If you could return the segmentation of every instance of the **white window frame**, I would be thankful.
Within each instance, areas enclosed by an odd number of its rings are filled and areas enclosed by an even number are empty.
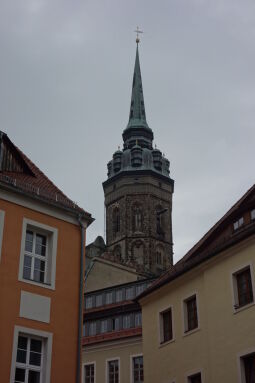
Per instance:
[[[5,215],[5,211],[1,210],[0,211],[0,262],[1,260],[2,249],[3,237],[4,225]]]
[[[158,312],[158,331],[159,347],[163,347],[175,341],[174,320],[173,309],[173,305],[167,305],[169,306],[165,307]],[[170,341],[163,342],[163,319],[162,314],[168,311],[171,310],[172,322],[172,339],[168,340]]]
[[[133,354],[131,355],[130,356],[130,383],[134,383],[133,368],[133,359],[137,357],[143,357],[143,354]],[[144,367],[143,369],[143,375],[144,373]]]
[[[231,280],[232,300],[232,309],[234,314],[246,309],[254,305],[255,303],[255,291],[254,286],[255,288],[254,275],[254,270],[253,266],[251,262],[243,264],[237,267],[231,271],[231,276],[230,280]],[[246,305],[239,307],[234,307],[239,305],[238,295],[237,282],[236,275],[248,268],[250,269],[251,280],[253,296],[253,301]]]
[[[18,340],[19,335],[23,335],[29,337],[36,337],[42,339],[43,343],[43,352],[44,354],[42,360],[43,360],[42,365],[42,372],[41,383],[46,383],[50,382],[51,370],[52,343],[53,335],[52,333],[47,332],[33,329],[19,326],[15,326],[14,329],[13,345],[12,352],[12,359],[10,377],[10,383],[14,382],[15,377],[16,363]]]
[[[199,307],[198,292],[196,291],[190,293],[182,299],[182,310],[183,328],[183,336],[187,336],[196,332],[200,330],[200,322]],[[188,331],[188,327],[187,308],[187,304],[186,304],[190,297],[191,299],[194,295],[196,298],[197,316],[198,325],[197,327],[193,329]]]
[[[45,288],[55,290],[56,261],[57,249],[58,229],[35,221],[25,218],[23,220],[22,233],[21,246],[20,259],[18,280],[27,283],[39,286]],[[46,262],[46,269],[45,274],[46,282],[44,283],[39,282],[32,280],[23,278],[23,270],[25,251],[26,230],[30,230],[37,233],[42,234],[47,236],[48,248],[48,252]]]
[[[94,365],[94,383],[96,383],[96,361],[91,361],[93,362],[87,362],[82,364],[82,383],[85,383],[85,367],[88,365]]]
[[[246,383],[244,366],[243,362],[243,358],[255,353],[255,347],[251,347],[253,348],[250,348],[237,354],[237,359],[238,377],[238,383]]]
[[[191,371],[190,370],[187,374],[186,372],[186,378],[185,382],[188,383],[190,383],[190,378],[191,378],[195,375],[200,373],[201,375],[201,383],[204,383],[205,382],[204,373],[202,369],[195,369]]]
[[[121,373],[120,366],[121,368],[120,361],[120,357],[116,357],[114,358],[115,357],[107,359],[106,358],[105,364],[106,362],[105,375],[105,382],[109,383],[109,375],[108,371],[109,373],[108,365],[109,367],[109,362],[118,360],[118,373],[119,371],[118,378],[118,383],[120,383],[120,371]]]

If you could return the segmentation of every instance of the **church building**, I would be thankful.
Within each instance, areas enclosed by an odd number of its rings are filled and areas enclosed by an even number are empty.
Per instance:
[[[154,133],[147,123],[138,48],[139,38],[135,39],[137,44],[133,78],[130,111],[128,123],[122,134],[123,140],[123,148],[116,151],[107,165],[107,179],[103,184],[106,215],[106,244],[102,237],[97,237],[95,241],[86,247],[85,299],[83,351],[83,367],[84,383],[94,383],[96,378],[98,382],[131,382],[137,383],[143,381],[142,328],[140,305],[132,300],[148,287],[156,277],[173,265],[172,214],[172,198],[174,190],[174,182],[170,175],[170,162],[153,143]]]

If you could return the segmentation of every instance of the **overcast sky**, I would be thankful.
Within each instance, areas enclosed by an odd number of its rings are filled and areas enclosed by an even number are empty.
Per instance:
[[[122,132],[128,121],[132,78],[135,55],[135,29],[138,24],[144,32],[140,46],[140,56],[147,120],[150,127],[154,132],[155,142],[170,160],[171,177],[176,181],[173,202],[173,226],[175,261],[181,257],[242,195],[254,183],[255,109],[255,0],[74,0],[0,0],[0,128],[45,172],[47,176],[71,198],[92,214],[96,220],[88,230],[87,242],[91,242],[99,234],[104,235],[104,201],[102,183],[107,177],[107,163],[118,146],[122,144]]]

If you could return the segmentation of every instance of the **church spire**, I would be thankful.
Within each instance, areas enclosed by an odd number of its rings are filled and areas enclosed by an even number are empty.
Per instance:
[[[136,52],[135,66],[134,69],[132,89],[131,104],[130,108],[129,121],[127,128],[132,127],[137,127],[141,126],[147,128],[148,126],[146,121],[146,117],[144,101],[142,82],[140,66],[139,57],[139,52],[138,45],[140,40],[137,35],[136,41],[137,45]],[[142,31],[135,31],[138,32]]]

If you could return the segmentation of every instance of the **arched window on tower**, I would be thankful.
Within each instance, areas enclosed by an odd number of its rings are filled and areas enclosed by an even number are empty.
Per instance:
[[[156,231],[158,235],[164,236],[165,230],[165,214],[166,214],[168,210],[166,207],[165,209],[160,206],[160,205],[156,207]]]
[[[115,207],[113,211],[112,217],[113,231],[113,235],[116,236],[120,231],[120,212],[118,207]]]
[[[160,245],[156,247],[156,258],[155,256],[156,265],[159,267],[163,267],[164,265],[164,250],[162,246]]]
[[[132,216],[133,222],[133,231],[136,232],[141,232],[143,228],[143,217],[142,210],[141,206],[137,205],[134,205],[133,208],[133,212]]]

